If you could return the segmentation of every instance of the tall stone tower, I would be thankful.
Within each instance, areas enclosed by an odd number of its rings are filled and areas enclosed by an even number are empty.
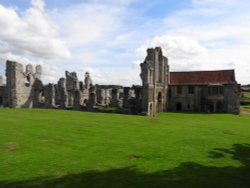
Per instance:
[[[155,48],[147,49],[147,55],[143,63],[140,64],[141,68],[141,74],[140,74],[142,81],[142,111],[148,115],[150,116],[154,116],[158,113],[166,110],[167,100],[167,92],[168,84],[169,70],[168,59],[164,56],[163,55],[162,50],[159,46]]]
[[[26,68],[25,73],[23,69],[23,65],[16,62],[11,61],[7,61],[6,64],[6,74],[7,82],[6,86],[7,98],[7,103],[9,107],[14,108],[29,108],[33,106],[34,95],[33,86],[35,82],[35,80],[40,78],[42,70],[40,65],[36,66],[36,70],[37,71],[33,72],[33,66],[31,65],[27,65]]]

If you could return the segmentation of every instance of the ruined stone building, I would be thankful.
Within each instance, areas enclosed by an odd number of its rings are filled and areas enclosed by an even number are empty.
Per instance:
[[[164,111],[166,111],[167,103],[167,96],[168,84],[169,72],[168,59],[164,56],[163,56],[161,48],[158,47],[154,49],[148,49],[147,51],[147,55],[143,63],[141,63],[141,74],[140,74],[142,81],[142,89],[141,93],[142,97],[142,111],[147,113],[147,115],[154,116],[158,113]]]
[[[39,81],[40,83],[41,70],[41,66],[36,66],[35,71],[33,69],[32,65],[27,65],[25,70],[24,72],[23,67],[21,64],[14,62],[7,61],[6,66],[6,74],[7,82],[6,86],[4,86],[2,81],[0,82],[2,82],[0,86],[1,87],[0,94],[0,105],[9,106],[7,107],[16,108],[26,108],[33,107],[33,98],[35,94],[33,87],[38,84]]]
[[[65,71],[65,78],[60,78],[56,85],[51,83],[44,85],[41,80],[42,68],[40,65],[36,66],[34,71],[32,65],[28,65],[24,68],[22,64],[11,61],[6,61],[6,84],[3,84],[3,76],[0,77],[0,106],[14,108],[44,108],[63,109],[84,110],[93,111],[95,106],[110,106],[115,107],[122,106],[122,99],[123,87],[111,85],[109,86],[93,85],[93,83],[89,73],[86,71],[84,82],[78,80],[77,73]]]
[[[42,67],[38,65],[34,69],[32,65],[27,65],[24,70],[23,65],[16,62],[10,61],[6,61],[6,84],[4,84],[2,75],[0,78],[0,106],[4,107],[19,108],[42,108],[65,109],[92,111],[108,111],[115,108],[112,112],[135,114],[154,116],[159,112],[168,111],[210,112],[239,113],[239,100],[238,85],[235,79],[235,75],[234,70],[212,71],[176,72],[169,72],[168,59],[164,56],[160,47],[147,49],[147,55],[144,61],[140,64],[141,72],[142,85],[134,85],[131,87],[124,87],[117,85],[94,85],[89,73],[86,71],[84,81],[79,81],[76,73],[65,71],[65,77],[59,79],[59,81],[55,84],[50,83],[45,85],[41,82]]]

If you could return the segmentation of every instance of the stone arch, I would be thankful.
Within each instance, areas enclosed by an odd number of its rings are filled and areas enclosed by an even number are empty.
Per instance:
[[[182,103],[181,102],[177,102],[176,105],[176,111],[182,111]]]
[[[157,101],[160,102],[162,102],[162,94],[163,93],[159,92],[157,97]]]
[[[162,92],[159,92],[157,96],[157,111],[160,112],[162,111]]]
[[[223,111],[223,105],[222,101],[218,101],[217,103],[216,101],[216,112],[222,113]]]
[[[31,80],[30,75],[26,75],[28,76],[25,76],[25,85],[26,87],[30,87],[31,83]]]
[[[86,106],[87,106],[88,102],[88,99],[84,99],[83,101],[83,105]]]
[[[44,104],[46,100],[44,90],[42,90],[41,92],[40,90],[38,97],[39,103],[40,103]]]

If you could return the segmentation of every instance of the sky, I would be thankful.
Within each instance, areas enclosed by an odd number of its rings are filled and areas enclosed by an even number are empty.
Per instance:
[[[95,84],[117,84],[127,86],[141,84],[140,75],[140,63],[144,61],[146,49],[158,46],[162,47],[164,55],[169,58],[170,71],[220,70],[229,69],[235,69],[237,81],[242,84],[250,84],[250,0],[126,0],[18,0],[0,0],[0,75],[5,75],[5,64],[7,59],[24,64],[43,65],[43,75],[42,79],[44,83],[56,83],[60,77],[64,77],[65,70],[77,72],[78,78],[83,81],[85,72],[89,71]]]

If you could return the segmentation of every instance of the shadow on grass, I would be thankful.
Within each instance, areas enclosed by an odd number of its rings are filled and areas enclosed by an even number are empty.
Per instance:
[[[102,172],[98,171],[89,171],[77,174],[66,175],[58,178],[50,177],[39,178],[28,181],[18,182],[0,182],[0,187],[14,188],[31,187],[41,188],[44,187],[57,187],[76,188],[80,187],[87,188],[149,188],[160,188],[158,187],[166,188],[170,187],[179,188],[211,188],[226,188],[230,187],[235,188],[239,187],[244,188],[250,187],[250,144],[236,144],[230,149],[217,148],[213,151],[209,153],[209,157],[215,159],[221,158],[230,155],[232,159],[240,161],[243,165],[240,167],[233,167],[231,166],[223,167],[205,166],[191,162],[181,164],[176,168],[154,173],[147,173],[139,171],[135,167],[130,167],[118,169],[114,169]]]

